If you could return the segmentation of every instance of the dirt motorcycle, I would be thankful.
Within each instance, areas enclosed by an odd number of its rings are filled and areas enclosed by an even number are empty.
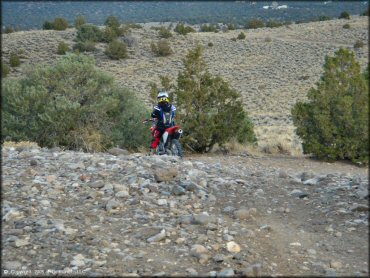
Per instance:
[[[160,141],[155,151],[155,154],[159,155],[163,155],[165,154],[175,156],[179,156],[181,159],[183,155],[182,148],[182,147],[179,141],[183,133],[183,130],[177,125],[165,129],[165,131],[161,137]],[[142,122],[145,124],[150,122],[153,124],[150,128],[152,134],[155,139],[155,134],[157,129],[156,124],[157,124],[157,120],[152,118],[153,119],[146,119]]]

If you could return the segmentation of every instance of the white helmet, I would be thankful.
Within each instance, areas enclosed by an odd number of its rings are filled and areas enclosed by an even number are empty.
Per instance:
[[[170,102],[169,98],[169,94],[165,91],[160,91],[157,97],[158,104],[159,103],[165,102],[169,103]]]
[[[158,94],[157,98],[165,97],[169,97],[169,96],[168,92],[164,91],[160,91]]]

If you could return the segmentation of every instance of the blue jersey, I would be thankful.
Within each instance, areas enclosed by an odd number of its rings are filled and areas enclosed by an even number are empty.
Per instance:
[[[161,127],[162,126],[166,128],[176,125],[174,121],[176,108],[174,105],[170,104],[166,106],[159,105],[155,106],[153,111],[151,115],[152,118],[156,118],[158,121],[157,126]]]

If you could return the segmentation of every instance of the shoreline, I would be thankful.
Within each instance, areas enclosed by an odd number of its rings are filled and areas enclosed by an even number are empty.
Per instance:
[[[221,22],[213,23],[207,22],[192,24],[186,22],[178,21],[152,21],[150,22],[121,22],[122,25],[129,24],[138,24],[143,26],[147,28],[164,26],[167,27],[171,25],[175,25],[181,23],[188,26],[192,27],[198,31],[201,25],[220,26],[224,26],[233,22]],[[270,21],[274,21],[282,24],[282,26],[291,25],[297,25],[310,23],[325,22],[337,20],[342,20],[334,17],[333,18],[322,20],[316,19],[304,21],[303,22],[297,21],[287,21],[273,20],[275,19],[269,20],[260,20],[264,23]],[[270,27],[250,28],[248,29],[244,27],[246,25],[236,24],[235,22],[236,28],[237,26],[236,30],[242,29],[247,30],[252,30],[257,29],[268,28],[272,29],[278,27]],[[37,31],[48,31],[43,29],[42,30],[42,26],[39,28],[21,29],[17,31],[13,31],[12,33],[18,32]],[[352,20],[353,19],[363,17],[367,17],[360,14],[350,14]],[[6,25],[2,25],[2,29],[7,28],[5,27],[18,28],[11,25]],[[95,25],[99,27],[104,27],[104,25],[99,25],[89,22],[85,23]],[[67,29],[75,28],[72,24]],[[250,18],[253,19],[255,18]],[[223,30],[218,30],[221,31]],[[1,33],[4,34],[6,33]]]

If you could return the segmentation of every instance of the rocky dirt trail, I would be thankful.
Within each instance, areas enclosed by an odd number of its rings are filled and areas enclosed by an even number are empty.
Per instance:
[[[22,273],[27,275],[46,274],[108,275],[129,276],[228,276],[237,275],[258,276],[263,275],[368,276],[368,170],[351,164],[319,162],[305,158],[280,157],[242,153],[238,155],[207,155],[187,156],[182,160],[166,156],[147,156],[139,153],[131,154],[119,149],[113,149],[106,153],[85,153],[33,147],[3,147],[2,152],[2,215],[3,253],[2,274]]]

